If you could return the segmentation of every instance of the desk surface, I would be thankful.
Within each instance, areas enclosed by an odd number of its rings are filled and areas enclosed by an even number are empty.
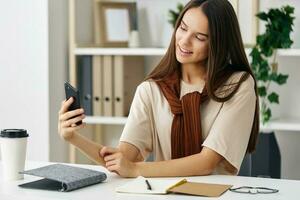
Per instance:
[[[10,199],[19,200],[36,200],[43,199],[47,200],[54,199],[65,199],[76,200],[83,199],[88,200],[111,199],[126,200],[131,199],[135,200],[146,199],[176,199],[180,200],[189,199],[215,199],[217,198],[210,198],[175,194],[161,195],[152,195],[130,194],[116,193],[115,188],[131,180],[122,178],[112,173],[109,173],[106,169],[100,166],[86,165],[73,165],[100,171],[107,173],[108,177],[105,182],[70,192],[60,192],[19,188],[18,184],[40,179],[32,176],[25,175],[23,180],[7,182],[0,181],[0,200],[6,200]],[[256,200],[261,199],[265,200],[284,199],[294,199],[300,196],[300,181],[294,180],[274,179],[233,176],[217,175],[212,175],[208,176],[188,177],[186,178],[190,181],[210,183],[231,184],[237,187],[246,185],[249,186],[258,186],[279,189],[279,193],[271,194],[258,194],[254,195],[248,194],[239,194],[228,191],[218,198],[217,199],[228,199],[232,200],[237,199],[245,199],[243,200],[254,199]],[[51,164],[53,163],[27,161],[25,169],[31,169]],[[1,161],[0,163],[0,177],[2,176]]]

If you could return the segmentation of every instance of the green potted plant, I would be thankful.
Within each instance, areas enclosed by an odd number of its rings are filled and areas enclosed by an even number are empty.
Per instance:
[[[176,21],[184,7],[185,6],[181,3],[178,3],[177,6],[177,10],[175,10],[169,9],[168,12],[168,17],[169,17],[168,21],[173,27],[174,29]]]
[[[292,16],[294,12],[294,8],[289,6],[282,6],[284,7],[273,9],[269,9],[268,12],[259,12],[256,16],[261,20],[265,22],[265,32],[256,37],[256,43],[250,54],[252,58],[251,65],[257,81],[258,87],[258,92],[260,99],[260,106],[261,122],[264,124],[268,122],[272,116],[272,113],[270,108],[270,104],[279,104],[279,96],[275,91],[271,91],[270,86],[272,82],[281,85],[286,84],[289,75],[279,73],[278,70],[277,53],[278,49],[286,48],[290,48],[293,42],[290,37],[292,30],[294,16]],[[256,151],[250,155],[251,159],[251,176],[259,176],[277,178],[281,178],[281,159],[280,150],[275,135],[274,131],[271,130],[268,134],[259,134],[258,142],[256,147]],[[263,129],[261,133],[265,132]]]
[[[273,9],[269,9],[268,12],[259,12],[256,16],[261,20],[265,22],[265,32],[261,34],[256,37],[256,45],[252,49],[250,55],[252,58],[251,64],[252,68],[257,80],[258,84],[258,93],[260,97],[260,102],[261,120],[263,124],[267,123],[270,119],[272,115],[270,104],[279,104],[279,95],[274,91],[270,91],[270,84],[273,82],[277,84],[282,85],[286,83],[289,75],[279,73],[278,70],[277,53],[278,49],[285,48],[283,49],[290,48],[293,42],[290,37],[290,33],[292,32],[293,28],[293,22],[295,18],[293,15],[294,11],[294,8],[290,6],[282,6],[284,7]]]

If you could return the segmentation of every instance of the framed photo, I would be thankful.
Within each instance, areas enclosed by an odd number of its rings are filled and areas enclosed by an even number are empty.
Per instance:
[[[258,19],[255,15],[258,13],[259,9],[259,1],[257,0],[229,0],[236,12],[239,22],[241,32],[243,41],[245,47],[251,47],[255,45],[256,41],[256,35],[257,37],[259,31],[258,28]]]
[[[95,2],[95,11],[94,9],[95,15],[95,40],[96,44],[105,47],[127,47],[131,31],[133,30],[137,30],[137,19],[136,2],[105,2],[97,0]]]

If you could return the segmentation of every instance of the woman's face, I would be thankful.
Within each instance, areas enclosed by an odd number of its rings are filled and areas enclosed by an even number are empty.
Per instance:
[[[187,10],[183,17],[179,26],[176,31],[175,37],[176,53],[176,57],[179,62],[183,64],[187,64],[192,63],[196,64],[201,63],[207,59],[208,55],[208,22],[207,18],[200,8],[192,8]]]

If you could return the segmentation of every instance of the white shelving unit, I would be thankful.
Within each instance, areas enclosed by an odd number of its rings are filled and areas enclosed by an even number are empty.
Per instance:
[[[118,55],[131,56],[129,55],[138,56],[136,55],[143,56],[163,56],[167,50],[164,48],[101,48],[93,47],[89,48],[85,47],[75,48],[73,53],[76,55]],[[270,130],[277,131],[300,131],[300,119],[286,118],[276,119],[271,121],[265,125],[260,125],[260,129],[265,132],[272,131]],[[109,117],[93,116],[89,116],[84,120],[88,124],[93,124],[116,125],[125,125],[126,121],[127,121],[127,117]],[[300,56],[300,49],[278,49],[278,56]],[[250,49],[246,49],[246,51],[250,52]]]
[[[161,56],[165,54],[166,53],[166,49],[164,48],[75,48],[74,53],[76,55],[114,55],[133,56]]]
[[[300,56],[300,49],[279,49],[278,51],[278,55],[281,56]]]
[[[92,48],[86,47],[78,47],[76,48],[75,48],[73,53],[76,55],[118,55],[131,56],[129,55],[138,56],[136,55],[145,56],[161,56],[165,54],[167,49],[165,48],[152,48],[154,47],[146,48],[104,48],[90,47]],[[300,49],[279,49],[278,52],[278,56],[300,56]],[[246,52],[250,53],[250,49],[246,47]]]
[[[260,130],[265,131],[263,132],[268,132],[273,130],[274,131],[300,131],[300,118],[279,118],[281,119],[276,119],[272,120],[268,123],[260,126]]]
[[[126,121],[127,121],[127,117],[112,117],[96,116],[87,116],[84,120],[85,123],[90,124],[95,124],[112,125],[125,125]]]
[[[264,125],[260,124],[260,130],[267,133],[271,131],[300,131],[300,118],[282,118],[280,119],[275,119]],[[87,116],[85,120],[83,121],[89,124],[94,124],[113,125],[125,125],[127,120],[127,117],[111,117],[93,116]]]
[[[100,56],[109,55],[134,56],[163,56],[166,52],[166,48],[145,47],[143,48],[104,48],[92,46],[80,46],[76,44],[75,37],[75,0],[69,0],[70,12],[69,11],[70,19],[69,18],[70,40],[69,57],[70,63],[69,74],[71,83],[74,84],[76,83],[76,56],[85,55],[96,55]],[[267,132],[268,130],[275,131],[300,131],[300,119],[284,118],[274,120],[265,125],[261,125],[260,129]],[[127,117],[115,117],[93,116],[87,116],[84,121],[88,124],[97,125],[118,125],[122,126],[126,124]],[[278,56],[296,57],[300,57],[300,49],[278,49]],[[75,163],[75,149],[72,145],[70,148],[70,161]],[[246,47],[246,53],[249,54],[251,49],[247,48]]]

